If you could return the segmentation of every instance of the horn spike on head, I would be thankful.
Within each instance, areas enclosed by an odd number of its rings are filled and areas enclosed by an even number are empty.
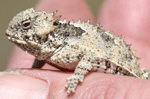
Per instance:
[[[59,16],[53,18],[53,22],[54,22],[58,21],[61,17],[63,15],[59,15]]]
[[[86,21],[86,23],[90,23],[90,19]]]
[[[53,12],[53,16],[55,16],[58,11],[59,10],[57,10]]]

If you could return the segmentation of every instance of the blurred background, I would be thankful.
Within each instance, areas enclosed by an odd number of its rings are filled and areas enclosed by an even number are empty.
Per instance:
[[[6,70],[5,69],[7,62],[8,59],[11,52],[13,48],[14,44],[13,45],[10,41],[9,42],[5,36],[5,31],[7,28],[9,23],[14,16],[18,13],[28,8],[34,7],[39,0],[0,0],[0,71]],[[85,0],[89,5],[91,9],[93,14],[95,15],[93,16],[96,16],[96,12],[97,12],[99,7],[102,3],[103,0]]]

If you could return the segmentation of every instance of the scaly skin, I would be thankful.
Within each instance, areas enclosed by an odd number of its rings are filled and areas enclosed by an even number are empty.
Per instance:
[[[83,81],[84,76],[91,71],[98,71],[106,73],[116,74],[123,75],[132,76],[144,79],[150,79],[149,74],[150,76],[148,69],[144,68],[139,68],[138,58],[135,55],[135,50],[130,49],[130,45],[126,44],[120,36],[116,36],[100,27],[97,25],[91,25],[88,20],[86,23],[81,23],[80,21],[74,22],[68,22],[64,19],[63,21],[58,21],[61,16],[57,17],[54,17],[57,11],[51,13],[47,13],[43,11],[35,11],[32,7],[18,14],[13,18],[8,27],[6,31],[6,35],[9,40],[25,51],[35,56],[35,60],[33,64],[32,68],[40,68],[46,63],[51,64],[56,67],[62,70],[74,70],[74,74],[68,78],[65,86],[68,90],[67,91],[68,96],[71,92],[75,92],[75,89],[78,83]]]

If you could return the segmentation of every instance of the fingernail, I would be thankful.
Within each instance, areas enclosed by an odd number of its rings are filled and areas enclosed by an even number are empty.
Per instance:
[[[9,74],[4,74],[0,76],[0,99],[46,99],[46,98],[48,94],[49,86],[48,88],[48,83],[46,81],[35,78],[28,76],[24,75],[12,74],[7,73]]]

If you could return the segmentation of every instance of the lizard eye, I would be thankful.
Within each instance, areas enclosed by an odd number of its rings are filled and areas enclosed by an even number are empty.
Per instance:
[[[23,22],[23,28],[25,29],[29,29],[31,27],[32,23],[31,21],[27,21]]]

